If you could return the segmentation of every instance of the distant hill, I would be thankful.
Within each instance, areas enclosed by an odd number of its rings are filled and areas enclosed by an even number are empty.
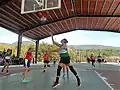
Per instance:
[[[27,45],[34,44],[34,42],[28,41],[24,41],[21,43]],[[15,42],[10,45],[17,45],[18,43],[19,42]]]
[[[120,50],[120,47],[107,46],[101,45],[68,45],[69,48],[84,49],[82,50],[87,49],[102,49],[113,48],[119,50]],[[22,44],[28,45],[32,44],[36,44],[34,42],[28,41],[23,41]],[[17,42],[15,42],[11,44],[4,43],[0,43],[0,45],[10,45],[8,46],[12,45],[11,46],[17,45]]]
[[[72,48],[81,49],[85,50],[83,49],[102,49],[113,48],[119,50],[120,50],[120,47],[114,47],[110,46],[98,45],[70,45],[67,47]]]
[[[13,46],[18,44],[18,42],[15,42],[11,44],[5,43],[0,43],[0,45],[6,45]],[[23,41],[22,44],[29,45],[30,44],[34,44],[34,42],[28,41]]]
[[[10,44],[4,43],[0,43],[0,45],[12,45]]]

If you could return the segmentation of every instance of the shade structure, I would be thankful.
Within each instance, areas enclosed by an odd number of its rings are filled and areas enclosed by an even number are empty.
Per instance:
[[[0,3],[0,26],[18,34],[23,32],[23,36],[25,36],[35,40],[39,40],[50,36],[49,33],[50,32],[51,32],[55,35],[68,32],[75,30],[81,30],[100,31],[104,31],[115,32],[119,33],[120,27],[120,0],[61,0],[62,3],[60,4],[62,5],[60,9],[56,9],[52,10],[38,12],[26,14],[21,14],[21,1],[23,0],[1,0]],[[48,19],[44,22],[42,22],[41,19],[42,16],[44,16]]]

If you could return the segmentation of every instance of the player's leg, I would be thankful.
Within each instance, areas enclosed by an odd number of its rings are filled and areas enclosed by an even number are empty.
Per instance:
[[[24,63],[24,67],[25,69],[23,75],[24,75],[22,83],[23,82],[28,82],[28,80],[26,79],[28,75],[30,64],[30,63],[27,58],[26,60],[25,58]]]
[[[54,63],[53,65],[55,68],[56,64],[56,61],[52,62]]]
[[[80,79],[77,73],[74,68],[71,64],[67,65],[69,66],[69,68],[71,71],[75,76],[77,80],[77,85],[80,86],[81,84]]]
[[[50,61],[48,59],[47,63],[47,67],[50,67]]]
[[[65,68],[66,68],[64,63],[63,66],[63,78],[65,78]]]
[[[61,60],[58,66],[57,71],[56,81],[54,83],[52,87],[55,88],[59,85],[59,81],[60,75],[61,70],[64,64],[62,62],[61,64]]]
[[[67,77],[69,80],[69,69],[67,64],[66,67]]]
[[[94,63],[92,59],[92,67],[94,67]]]
[[[9,61],[11,60],[6,60],[6,71],[8,74],[9,65]]]
[[[101,59],[98,59],[99,68],[101,68]]]
[[[43,72],[45,72],[47,65],[46,61],[44,61],[44,68]]]
[[[95,60],[92,60],[92,65],[95,69]]]
[[[1,72],[5,72],[4,71],[7,65],[6,64],[6,60],[2,61],[4,62],[4,65],[1,71]]]

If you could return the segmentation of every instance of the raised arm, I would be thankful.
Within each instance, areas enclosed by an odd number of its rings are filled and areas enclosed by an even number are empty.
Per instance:
[[[51,34],[53,44],[57,45],[57,46],[61,47],[61,44],[58,43],[54,41],[53,34]]]

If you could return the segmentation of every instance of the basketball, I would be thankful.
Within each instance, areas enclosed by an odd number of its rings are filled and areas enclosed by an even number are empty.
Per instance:
[[[42,16],[40,20],[44,22],[48,19],[47,18],[43,16]]]

